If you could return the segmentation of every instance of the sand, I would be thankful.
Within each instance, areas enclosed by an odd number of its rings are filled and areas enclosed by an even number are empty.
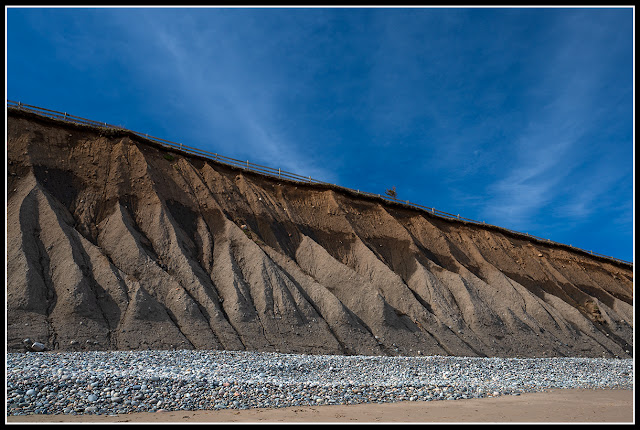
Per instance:
[[[544,392],[492,398],[458,400],[454,401],[406,402],[379,404],[292,407],[276,409],[264,409],[141,413],[104,416],[86,415],[50,415],[13,416],[6,419],[8,423],[213,423],[294,423],[298,422],[315,423],[335,422],[342,423],[553,423],[635,423],[634,390],[555,389]]]

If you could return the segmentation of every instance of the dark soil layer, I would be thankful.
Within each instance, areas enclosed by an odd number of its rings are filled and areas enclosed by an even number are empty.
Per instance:
[[[65,351],[125,349],[230,349],[297,353],[541,357],[550,356],[631,357],[633,335],[633,267],[564,247],[526,239],[495,228],[442,219],[419,210],[359,196],[339,188],[278,180],[167,149],[125,132],[71,125],[8,109],[7,248],[7,351],[22,351],[24,337],[44,343],[48,349]]]

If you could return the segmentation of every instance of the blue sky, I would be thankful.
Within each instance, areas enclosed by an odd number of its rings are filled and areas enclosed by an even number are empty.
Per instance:
[[[398,198],[632,262],[634,250],[634,118],[634,9],[626,8],[38,8],[6,8],[6,98],[101,121],[177,142],[348,187],[380,194],[395,185]]]

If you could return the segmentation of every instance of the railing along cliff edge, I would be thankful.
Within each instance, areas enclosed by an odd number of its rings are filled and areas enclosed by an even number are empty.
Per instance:
[[[271,177],[340,188],[364,196],[378,198],[391,202],[397,203],[422,210],[439,217],[451,220],[457,220],[509,232],[513,234],[549,244],[572,248],[572,249],[598,257],[629,265],[634,265],[628,261],[582,249],[574,246],[556,242],[540,237],[489,224],[449,213],[430,207],[395,198],[388,195],[376,194],[340,186],[282,170],[269,167],[246,161],[228,157],[215,153],[141,133],[103,122],[96,121],[61,112],[13,101],[7,99],[7,108],[14,108],[43,116],[68,122],[96,127],[101,127],[124,131],[159,144],[165,147],[204,157],[223,164],[241,168]]]

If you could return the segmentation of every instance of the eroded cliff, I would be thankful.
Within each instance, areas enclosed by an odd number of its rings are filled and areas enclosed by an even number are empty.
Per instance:
[[[630,357],[633,337],[633,267],[566,248],[534,241],[498,229],[438,218],[423,211],[359,196],[338,188],[278,180],[161,147],[127,133],[67,124],[10,109],[8,114],[7,239],[7,350],[22,350],[23,338],[36,339],[57,350],[118,349],[220,349],[339,354],[441,355],[534,357],[555,356]]]

